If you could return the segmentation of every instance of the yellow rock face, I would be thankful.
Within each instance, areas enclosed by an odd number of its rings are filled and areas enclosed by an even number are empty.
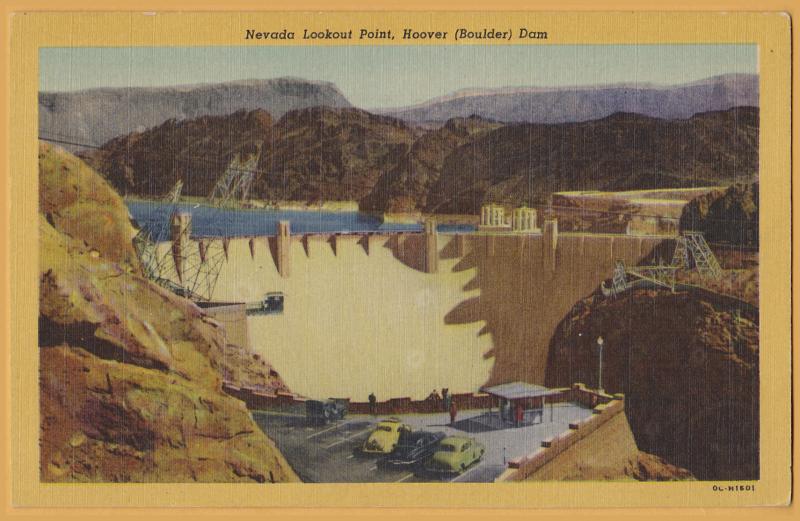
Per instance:
[[[135,233],[131,225],[126,206],[120,197],[104,179],[78,158],[57,147],[42,143],[39,150],[39,211],[56,230],[83,243],[82,248],[96,251],[90,254],[119,264],[123,267],[138,268],[138,262],[131,241]]]
[[[220,371],[224,367],[225,335],[219,324],[204,320],[201,310],[192,303],[153,284],[138,275],[138,264],[131,245],[132,230],[123,202],[95,172],[62,150],[42,146],[40,150],[40,306],[41,480],[46,481],[224,482],[233,481],[280,482],[298,479],[273,444],[256,425],[243,403],[222,393]]]

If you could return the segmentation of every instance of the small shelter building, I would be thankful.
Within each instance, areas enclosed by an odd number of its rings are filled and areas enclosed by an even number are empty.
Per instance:
[[[538,417],[540,422],[544,422],[544,409],[549,397],[561,394],[561,391],[534,384],[518,381],[482,388],[482,391],[499,399],[501,419],[513,423],[520,423],[520,419],[517,415],[517,411],[522,411],[522,422],[529,418],[535,421]],[[553,422],[553,402],[550,401],[549,420]]]

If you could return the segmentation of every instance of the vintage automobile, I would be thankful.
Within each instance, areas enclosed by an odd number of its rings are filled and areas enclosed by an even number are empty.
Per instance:
[[[344,418],[347,412],[347,400],[331,398],[325,401],[311,400],[306,401],[306,416],[308,423],[315,425],[323,425],[331,421],[339,420]]]
[[[285,296],[283,292],[267,292],[260,301],[252,302],[247,303],[245,309],[247,315],[283,314],[284,308],[284,304]]]
[[[403,439],[411,433],[411,428],[394,417],[380,421],[362,447],[362,451],[366,453],[385,454],[391,453]]]
[[[410,433],[402,438],[394,450],[382,462],[383,465],[392,466],[411,466],[419,464],[423,462],[434,453],[437,447],[438,443],[447,436],[441,432],[416,431]]]
[[[261,303],[265,314],[279,314],[283,313],[284,307],[284,294],[281,292],[268,292],[264,297]]]
[[[485,452],[485,447],[480,443],[472,438],[452,436],[442,440],[431,458],[426,465],[426,470],[439,473],[462,473],[467,467],[480,460]]]

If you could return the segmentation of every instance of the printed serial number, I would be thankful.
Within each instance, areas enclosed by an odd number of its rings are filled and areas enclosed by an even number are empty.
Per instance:
[[[712,490],[720,492],[755,492],[755,485],[713,485]]]

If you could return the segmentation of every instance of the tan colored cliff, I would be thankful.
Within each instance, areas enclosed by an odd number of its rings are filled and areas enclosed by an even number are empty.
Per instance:
[[[567,449],[528,477],[529,481],[555,480],[688,480],[693,478],[690,472],[670,464],[656,456],[639,451],[627,420],[624,414],[618,414],[590,435]]]
[[[82,162],[58,148],[40,145],[40,347],[41,479],[45,481],[223,482],[234,481],[294,481],[298,479],[274,445],[255,424],[243,403],[222,393],[220,369],[226,341],[222,328],[193,304],[143,279],[131,244],[132,231],[124,204],[107,183]]]
[[[251,342],[245,304],[214,305],[204,309],[205,313],[210,317],[207,322],[220,324],[225,329],[225,346],[224,355],[218,358],[219,370],[226,384],[270,393],[283,392],[290,392],[290,390],[272,364],[254,350]]]

